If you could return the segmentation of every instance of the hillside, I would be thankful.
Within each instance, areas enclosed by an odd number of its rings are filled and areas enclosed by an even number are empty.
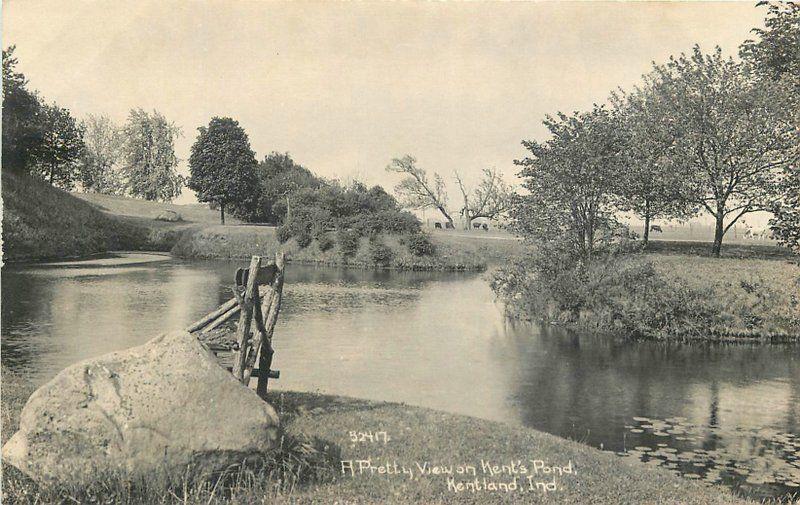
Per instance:
[[[218,218],[216,212],[201,205],[178,205],[140,200],[118,196],[72,193],[55,188],[44,182],[29,176],[2,171],[3,220],[3,261],[26,261],[80,257],[116,250],[141,250],[170,251],[182,232],[199,224],[211,224]],[[183,217],[182,221],[174,223],[154,220],[163,210],[173,210]]]
[[[3,222],[3,254],[5,261],[13,261],[82,256],[117,249],[131,249],[146,238],[147,231],[131,223],[125,223],[105,214],[93,206],[61,190],[28,176],[2,171]]]

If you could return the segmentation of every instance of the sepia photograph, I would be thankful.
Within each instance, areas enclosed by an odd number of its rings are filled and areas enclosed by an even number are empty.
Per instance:
[[[0,500],[4,504],[241,505],[248,504],[800,504],[800,1],[2,0],[2,266],[0,270]]]

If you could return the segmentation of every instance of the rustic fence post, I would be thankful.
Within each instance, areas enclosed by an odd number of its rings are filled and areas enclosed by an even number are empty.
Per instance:
[[[262,307],[268,310],[264,323],[264,327],[259,358],[259,373],[256,391],[259,396],[264,400],[266,396],[268,381],[272,373],[271,368],[274,351],[271,343],[282,300],[282,291],[284,282],[285,260],[284,252],[277,252],[275,258],[276,272],[269,295],[265,297]]]
[[[249,348],[250,330],[253,317],[254,301],[258,299],[258,273],[260,268],[261,258],[258,256],[252,256],[245,290],[239,300],[241,306],[241,310],[237,330],[237,339],[238,347],[233,365],[232,373],[238,380],[243,381],[243,371]]]

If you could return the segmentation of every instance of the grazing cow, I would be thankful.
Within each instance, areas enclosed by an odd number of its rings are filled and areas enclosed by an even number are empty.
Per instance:
[[[445,224],[445,229],[454,229],[453,223],[447,222]]]
[[[437,229],[442,229],[442,224],[439,222],[435,222],[434,224],[434,228]]]
[[[744,234],[744,238],[749,239],[753,239],[755,236],[754,232],[750,229],[749,228],[745,230]]]
[[[471,224],[474,229],[480,229],[481,227],[481,223],[479,222],[475,222]]]
[[[658,225],[651,225],[650,227],[650,231],[652,232],[663,233],[663,232],[662,228]]]
[[[487,223],[483,223],[482,226],[481,226],[484,231],[488,231],[489,228]]]

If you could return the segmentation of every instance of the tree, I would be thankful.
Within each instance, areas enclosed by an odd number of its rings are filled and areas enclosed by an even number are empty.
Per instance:
[[[644,224],[642,240],[644,245],[648,244],[651,221],[660,218],[686,218],[697,212],[692,200],[692,177],[670,161],[676,138],[675,128],[664,113],[666,105],[659,94],[654,91],[658,84],[649,77],[645,85],[629,93],[623,92],[612,94],[611,101],[620,117],[621,131],[624,139],[623,160],[621,167],[617,205],[620,210],[632,212],[643,220]]]
[[[707,56],[696,45],[692,54],[670,59],[667,64],[654,67],[654,77],[659,81],[658,92],[666,106],[665,114],[678,131],[677,140],[670,156],[673,164],[681,172],[693,174],[695,202],[715,218],[715,232],[712,254],[719,256],[724,235],[745,214],[769,209],[777,194],[781,170],[795,161],[797,156],[798,130],[789,100],[795,100],[782,83],[760,81],[749,65],[724,58],[719,48]]]
[[[751,30],[758,36],[758,40],[747,40],[740,46],[740,56],[754,64],[756,70],[769,79],[776,80],[784,76],[792,76],[796,78],[800,75],[800,5],[796,2],[769,2],[761,1],[756,5],[761,6],[767,5],[768,10],[764,28],[755,28]],[[800,81],[795,80],[795,85],[800,85]]]
[[[288,153],[272,152],[259,163],[256,169],[258,180],[258,195],[252,205],[237,210],[240,216],[249,221],[278,223],[284,220],[290,207],[291,195],[303,188],[310,188],[317,189],[324,185],[323,181],[309,170],[294,161]]]
[[[388,172],[400,173],[406,176],[402,181],[395,186],[395,191],[404,206],[413,209],[437,208],[452,226],[453,220],[446,209],[447,197],[444,181],[438,173],[433,174],[433,183],[429,182],[425,170],[416,166],[416,159],[409,155],[399,158],[394,158],[386,168]]]
[[[779,243],[800,254],[800,167],[795,165],[786,171],[786,175],[782,182],[782,198],[776,202],[772,208],[773,217],[769,222],[773,237],[777,239]]]
[[[740,55],[754,67],[764,81],[773,81],[783,83],[787,91],[796,97],[800,90],[800,4],[793,2],[759,2],[759,5],[767,5],[768,10],[764,29],[758,28],[753,30],[758,36],[758,40],[746,40],[740,48]],[[769,223],[773,236],[782,244],[800,253],[800,167],[795,163],[784,165],[779,186],[781,192],[771,208],[773,216]],[[795,125],[800,124],[800,101],[794,100]],[[796,149],[800,149],[800,140],[796,144]]]
[[[3,101],[2,106],[2,165],[4,169],[27,172],[30,168],[32,158],[42,141],[44,131],[41,116],[41,105],[36,93],[27,89],[28,81],[22,73],[15,71],[18,61],[13,55],[16,46],[11,46],[2,52]]]
[[[590,259],[598,244],[609,238],[617,226],[614,216],[614,204],[620,167],[622,142],[618,118],[605,107],[595,105],[591,111],[569,115],[558,113],[556,118],[548,115],[544,123],[553,136],[545,142],[526,141],[522,143],[532,155],[514,163],[522,167],[519,176],[525,179],[524,186],[528,193],[517,197],[511,210],[512,228],[525,237],[539,243],[560,243],[572,255],[584,259]]]
[[[473,220],[479,218],[495,219],[510,209],[512,200],[513,192],[510,186],[503,181],[503,174],[496,169],[483,169],[483,177],[472,192],[467,190],[458,172],[454,173],[463,198],[463,205],[460,213],[463,217],[465,229],[469,229]]]
[[[224,224],[226,205],[236,205],[256,197],[258,182],[256,171],[257,164],[255,154],[251,149],[248,136],[238,122],[228,117],[223,118],[213,117],[207,127],[198,128],[199,134],[191,150],[190,163],[191,176],[189,180],[188,187],[196,192],[198,200],[202,202],[212,202],[219,206],[221,223]]]
[[[170,201],[180,195],[185,179],[176,172],[178,161],[174,151],[174,141],[181,133],[181,129],[156,110],[149,114],[140,108],[131,110],[122,131],[123,136],[121,173],[125,180],[125,191],[132,196],[154,201]]]
[[[80,163],[79,177],[83,191],[110,194],[118,194],[123,191],[124,185],[118,165],[122,155],[121,151],[123,138],[120,128],[104,115],[97,116],[89,114],[83,122],[85,147]]]
[[[41,110],[41,118],[43,127],[42,140],[34,152],[32,160],[38,175],[51,184],[68,190],[73,188],[78,168],[78,161],[82,155],[84,147],[83,134],[83,129],[70,114],[69,110],[53,104],[43,106]]]

